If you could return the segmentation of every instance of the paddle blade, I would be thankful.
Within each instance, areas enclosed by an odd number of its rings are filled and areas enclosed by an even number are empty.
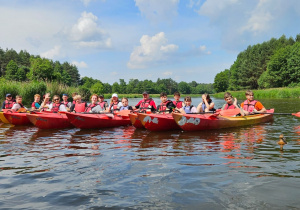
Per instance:
[[[21,113],[26,112],[28,111],[25,109],[25,108],[21,108],[16,112],[20,113],[23,112]]]
[[[300,117],[300,112],[296,112],[298,113],[293,113],[291,114],[297,117]]]
[[[221,110],[220,112],[220,115],[225,116],[234,116],[240,113],[240,109],[238,108],[236,108],[234,109]]]
[[[131,110],[122,110],[117,113],[116,114],[120,116],[128,116],[131,112]]]

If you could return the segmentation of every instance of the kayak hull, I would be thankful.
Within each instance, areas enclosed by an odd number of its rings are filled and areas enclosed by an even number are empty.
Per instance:
[[[158,131],[177,130],[181,128],[176,124],[171,114],[152,114],[138,113],[138,118],[146,129],[152,131]]]
[[[74,126],[69,122],[69,121],[66,115],[67,114],[53,113],[40,113],[38,114],[27,114],[27,117],[30,121],[33,124],[37,127],[41,129],[59,129],[70,128]]]
[[[129,117],[131,122],[134,127],[140,129],[144,128],[143,124],[141,122],[138,118],[138,114],[136,113],[133,113],[129,114]]]
[[[9,122],[4,115],[5,111],[6,110],[2,110],[2,112],[0,112],[0,122],[2,122],[8,124],[9,124]]]
[[[4,114],[5,118],[9,121],[10,124],[17,125],[31,125],[31,123],[27,117],[27,113],[21,113],[13,112],[15,113],[7,112],[5,113]]]
[[[172,115],[175,121],[181,129],[185,130],[186,131],[196,131],[207,130],[218,129],[243,126],[255,124],[267,122],[271,121],[273,119],[273,115],[270,113],[274,113],[274,109],[267,110],[267,112],[271,114],[259,114],[244,116],[233,117],[217,116],[211,117],[211,115],[209,114],[183,114],[173,113]]]
[[[131,123],[129,117],[115,115],[113,114],[88,114],[70,113],[66,113],[67,116],[70,123],[74,125],[76,127],[82,129],[96,129],[114,127],[130,125]]]

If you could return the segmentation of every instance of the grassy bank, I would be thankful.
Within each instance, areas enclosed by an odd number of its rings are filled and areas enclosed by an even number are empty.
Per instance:
[[[295,87],[297,88],[276,88],[260,90],[251,90],[254,92],[255,98],[259,99],[270,98],[275,98],[273,99],[280,98],[299,98],[300,96],[300,87]],[[245,97],[245,91],[229,91],[233,96],[239,99],[244,99]],[[220,92],[220,93],[213,94],[214,97],[219,98],[223,98],[224,96],[224,92]]]

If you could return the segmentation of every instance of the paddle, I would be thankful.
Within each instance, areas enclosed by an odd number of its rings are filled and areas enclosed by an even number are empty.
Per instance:
[[[25,108],[21,108],[16,112],[21,113],[27,112],[27,110]]]
[[[220,115],[225,116],[234,116],[240,113],[240,109],[238,108],[236,108],[234,109],[221,110],[220,112]]]
[[[293,115],[298,116],[296,114],[298,113],[261,113],[255,112],[252,114],[263,114],[276,115]],[[299,116],[300,118],[300,115]]]
[[[298,113],[293,113],[291,114],[297,117],[300,117],[300,112],[296,112]]]

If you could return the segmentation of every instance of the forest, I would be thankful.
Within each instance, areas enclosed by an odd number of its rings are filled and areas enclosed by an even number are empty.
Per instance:
[[[147,91],[151,94],[158,94],[165,91],[168,94],[172,94],[176,91],[186,94],[214,93],[213,84],[205,84],[194,81],[188,83],[183,81],[179,83],[170,78],[166,79],[162,79],[158,78],[157,81],[145,80],[141,81],[137,79],[130,79],[128,83],[123,79],[119,79],[119,81],[112,84],[105,82],[105,78],[101,81],[97,79],[89,77],[81,77],[76,66],[67,62],[62,63],[30,54],[26,50],[21,50],[19,53],[12,49],[8,49],[4,50],[0,48],[0,79],[3,83],[6,81],[10,81],[19,82],[13,84],[31,83],[42,82],[62,84],[71,87],[77,87],[82,91],[91,94],[95,93],[100,94],[114,93],[127,94],[140,94],[144,91]],[[6,82],[5,84],[10,84]]]
[[[273,38],[268,41],[248,47],[247,49],[238,54],[237,58],[230,68],[222,71],[215,76],[213,85],[216,92],[223,92],[230,90],[260,89],[286,87],[296,87],[300,86],[300,34],[298,34],[295,39],[291,37],[286,39],[285,34],[278,39]]]

